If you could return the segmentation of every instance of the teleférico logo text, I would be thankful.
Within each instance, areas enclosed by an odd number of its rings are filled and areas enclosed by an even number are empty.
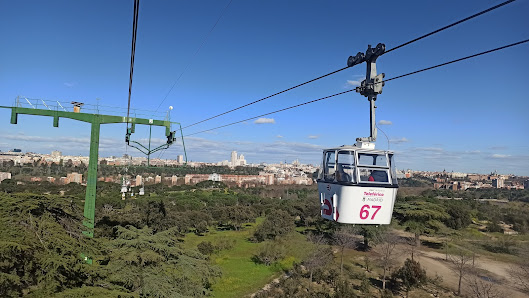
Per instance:
[[[364,195],[367,196],[384,196],[384,194],[383,193],[375,192],[364,192]]]

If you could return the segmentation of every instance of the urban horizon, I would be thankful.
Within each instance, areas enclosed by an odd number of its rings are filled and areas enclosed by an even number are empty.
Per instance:
[[[227,159],[209,162],[210,161],[188,160],[187,164],[195,167],[202,166],[243,166],[256,167],[262,165],[305,165],[313,167],[317,169],[321,166],[321,162],[306,163],[300,162],[300,158],[292,158],[274,162],[261,161],[259,162],[247,162],[245,159],[245,154],[234,150],[230,154]],[[500,169],[493,169],[484,172],[466,171],[458,171],[448,168],[431,170],[416,168],[406,168],[397,166],[397,171],[402,173],[406,172],[421,173],[453,173],[457,175],[461,174],[494,175],[524,177],[529,177],[529,175],[520,175],[503,171]],[[89,155],[77,155],[63,154],[63,152],[58,150],[54,150],[49,153],[33,152],[29,151],[23,152],[24,150],[17,148],[6,151],[0,150],[0,155],[22,156],[27,155],[64,157],[76,160],[88,164]],[[147,163],[147,157],[134,155],[135,154],[126,153],[120,156],[116,155],[99,156],[98,163],[103,160],[108,161],[115,161],[109,165],[124,165],[129,158],[135,164],[141,165]],[[151,157],[150,161],[152,166],[168,166],[181,165],[185,163],[184,155],[180,154],[173,158],[164,158]],[[234,165],[234,161],[238,163]]]

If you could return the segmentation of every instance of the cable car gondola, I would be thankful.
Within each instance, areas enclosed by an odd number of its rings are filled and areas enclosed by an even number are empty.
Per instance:
[[[348,68],[366,61],[367,67],[366,78],[355,91],[367,97],[370,104],[370,120],[371,136],[364,138],[357,138],[354,145],[343,146],[324,150],[322,164],[317,181],[320,196],[321,214],[322,218],[342,223],[353,224],[390,224],[397,192],[398,185],[392,151],[376,150],[375,145],[377,131],[375,119],[375,103],[377,95],[382,93],[384,74],[376,75],[376,59],[385,52],[385,44],[378,44],[375,49],[369,46],[365,54],[359,53],[354,57],[348,57]]]
[[[336,148],[327,149],[323,151],[323,161],[317,182],[320,195],[321,213],[322,218],[342,223],[355,224],[386,224],[390,223],[398,187],[392,151],[374,150],[374,144],[360,141],[352,146],[343,146]]]

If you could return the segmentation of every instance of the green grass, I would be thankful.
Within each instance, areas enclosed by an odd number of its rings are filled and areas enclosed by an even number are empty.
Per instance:
[[[294,232],[284,239],[287,249],[287,256],[278,265],[268,266],[254,263],[251,259],[261,244],[248,241],[255,229],[257,224],[261,223],[264,219],[259,217],[256,223],[250,224],[239,231],[219,231],[211,229],[210,232],[203,236],[198,236],[194,234],[187,234],[184,239],[184,246],[188,248],[195,248],[201,241],[209,241],[214,244],[221,239],[231,239],[235,240],[235,246],[231,249],[222,251],[211,256],[211,262],[219,267],[222,272],[222,277],[218,279],[212,287],[214,297],[242,297],[257,291],[275,278],[281,275],[281,269],[291,269],[294,262],[298,262],[309,253],[312,248],[303,235],[298,232]]]

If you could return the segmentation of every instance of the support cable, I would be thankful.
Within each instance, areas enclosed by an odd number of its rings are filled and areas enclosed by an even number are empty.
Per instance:
[[[385,51],[384,55],[385,54],[410,44],[435,34],[450,28],[484,14],[506,5],[517,0],[509,0],[504,2],[480,12],[458,21],[416,38],[393,48],[389,50]],[[221,116],[257,103],[286,92],[302,86],[328,76],[340,72],[350,67],[345,67],[332,72],[321,76],[303,83],[268,96],[263,98],[238,107],[225,112],[191,124],[182,128],[185,129]]]
[[[350,67],[344,67],[316,78],[297,85],[284,90],[273,94],[263,98],[244,105],[233,109],[223,113],[217,115],[192,124],[184,127],[181,129],[185,129],[198,124],[201,123],[205,122],[218,117],[232,112],[243,108],[249,106],[267,99],[278,95],[297,88],[310,83],[331,75],[337,73],[346,69]]]
[[[394,80],[415,74],[429,70],[465,60],[501,50],[529,42],[529,38],[521,41],[500,47],[482,52],[440,64],[415,71],[388,79],[381,82],[380,83],[388,82]],[[254,119],[288,110],[309,104],[333,97],[344,94],[349,92],[356,91],[356,88],[331,95],[314,100],[306,102],[278,110],[242,120],[209,129],[193,133],[186,135],[186,137],[222,128]]]
[[[131,56],[130,72],[129,79],[128,99],[127,116],[127,129],[128,131],[129,123],[130,107],[131,99],[131,95],[133,76],[133,72],[135,56],[135,51],[137,31],[138,20],[139,10],[139,0],[135,0],[134,4],[133,25],[132,35]]]
[[[189,134],[184,137],[187,137],[193,135],[210,131],[240,123],[250,120],[269,115],[284,111],[295,108],[305,105],[320,101],[326,99],[340,95],[350,92],[355,91],[355,89],[350,89],[345,91],[324,97],[314,100],[306,102],[296,105],[285,108],[253,117],[242,120],[224,125],[213,128]]]
[[[192,63],[199,52],[204,45],[219,22],[220,20],[224,15],[226,11],[231,4],[233,0],[230,0],[229,2],[220,15],[213,26],[208,33],[207,33],[202,42],[193,55],[178,77],[169,90],[155,111],[156,113],[173,89],[176,86],[180,79]]]
[[[518,42],[500,47],[486,51],[475,54],[443,63],[433,66],[401,75],[382,81],[382,82],[386,82],[401,78],[422,72],[447,65],[465,60],[486,54],[501,50],[518,45],[529,42],[529,38]]]
[[[420,40],[427,37],[445,30],[474,18],[489,12],[506,5],[507,5],[517,0],[509,0],[492,7],[475,14],[463,19],[431,32],[397,46],[386,51],[385,52],[384,54],[386,54],[400,48]]]

